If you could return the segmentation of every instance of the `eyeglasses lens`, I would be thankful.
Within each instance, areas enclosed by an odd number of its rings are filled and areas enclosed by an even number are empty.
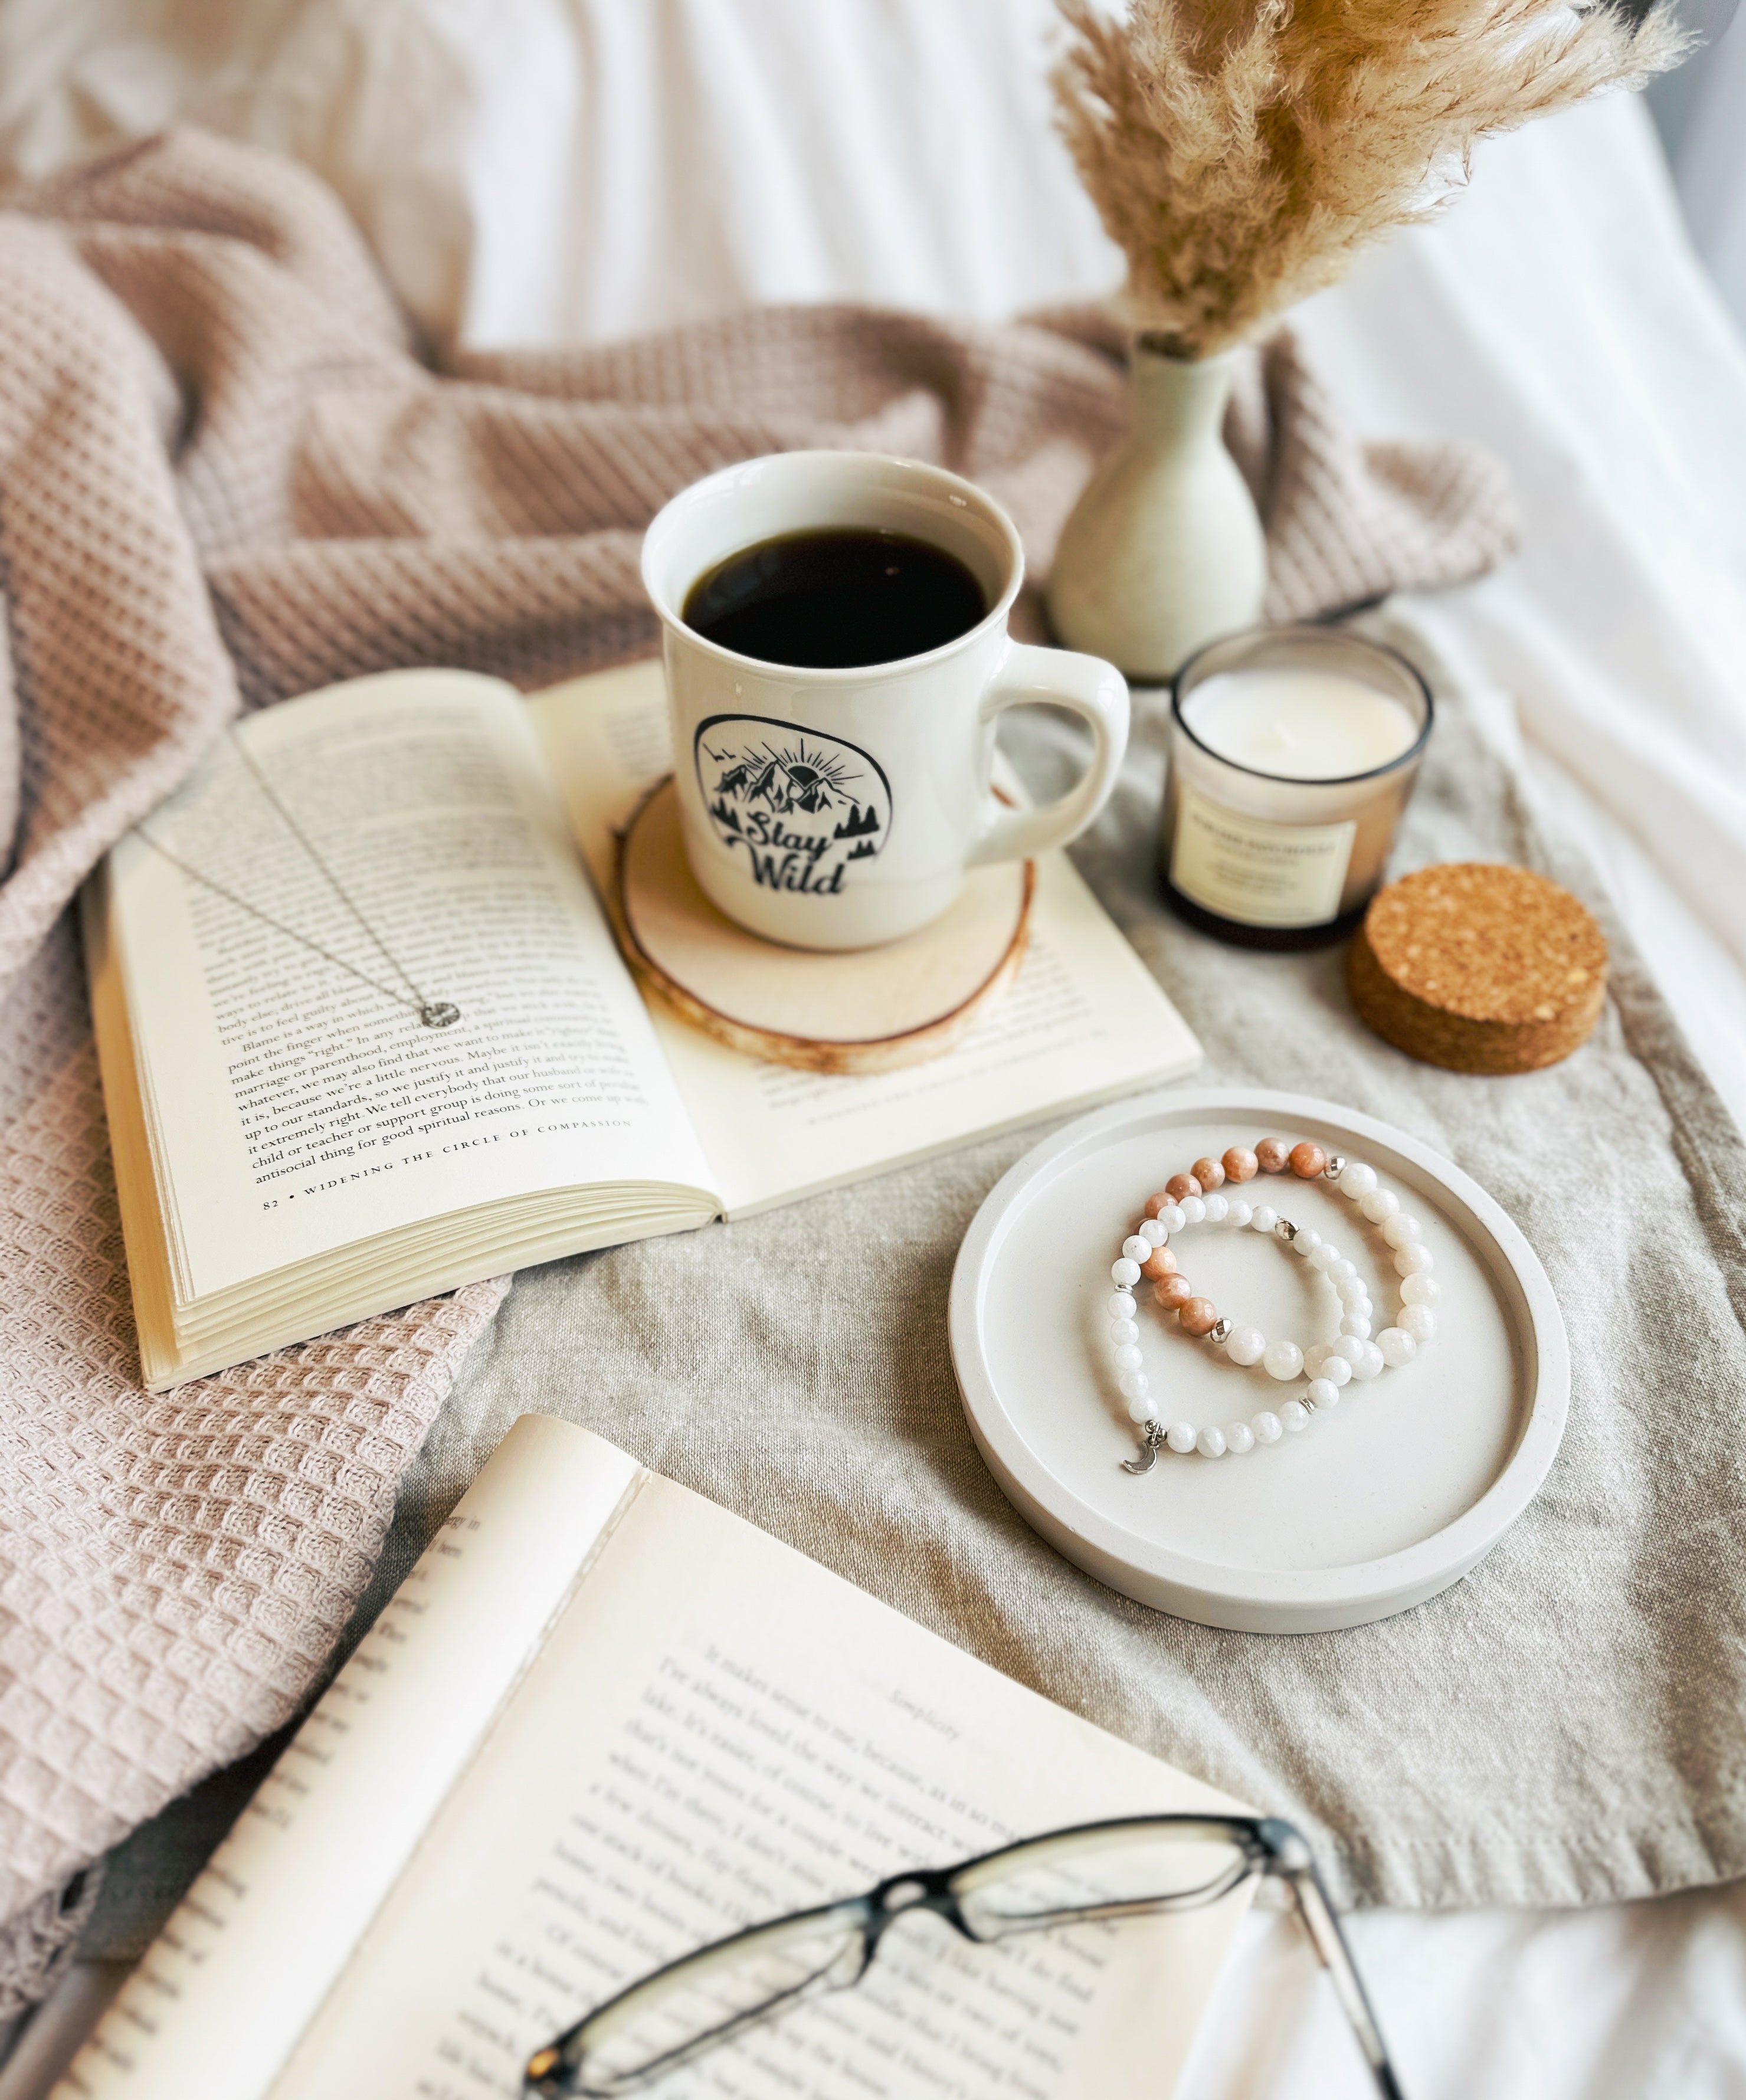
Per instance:
[[[854,1982],[862,1970],[866,1943],[853,1917],[828,1914],[779,1922],[679,1969],[668,1979],[657,1977],[591,2021],[581,2033],[575,2090],[588,2096],[632,2092],[653,2068],[684,2057],[701,2042],[820,1992]]]
[[[1217,1897],[1247,1873],[1250,1862],[1241,1845],[1217,1830],[1191,1825],[1174,1831],[1123,1830],[1067,1834],[1019,1848],[969,1869],[954,1884],[961,1911],[977,1937],[986,1939],[1062,1921],[1076,1912],[1124,1912],[1133,1908],[1166,1907]]]

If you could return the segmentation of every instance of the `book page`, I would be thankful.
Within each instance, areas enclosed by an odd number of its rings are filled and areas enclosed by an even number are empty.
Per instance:
[[[739,1056],[650,1004],[654,1027],[710,1165],[711,1181],[730,1217],[747,1214],[1056,1113],[1086,1106],[1192,1070],[1201,1055],[1193,1034],[1062,853],[1042,857],[1030,943],[1016,982],[963,1042],[942,1057],[905,1070],[851,1078],[812,1074]],[[611,882],[615,836],[649,786],[672,767],[661,665],[652,661],[569,682],[531,697],[528,705],[575,835],[599,887]]]
[[[55,2100],[260,2100],[322,2002],[588,1558],[639,1476],[629,1458],[549,1418],[530,1415],[515,1425],[314,1710],[55,2088]],[[333,2094],[362,2090],[341,2080]]]
[[[514,688],[465,673],[415,671],[357,682],[262,712],[238,726],[189,783],[117,847],[111,864],[111,936],[121,960],[179,1300],[192,1301],[337,1246],[495,1200],[574,1185],[656,1183],[695,1190],[699,1215],[712,1212],[704,1165],[643,1009],[579,868]],[[418,1008],[427,999],[460,1008],[452,1026],[423,1026]]]
[[[668,1960],[746,1925],[854,1894],[906,1868],[942,1865],[1056,1826],[1136,1812],[1235,1810],[1237,1805],[1025,1690],[728,1513],[674,1484],[647,1476],[285,2071],[271,2100],[328,2100],[342,2091],[387,2100],[512,2100],[527,2057],[589,2008]],[[912,2100],[919,2093],[981,2100],[1164,2100],[1172,2088],[1247,1891],[1206,1911],[972,1944],[926,1915],[894,1925],[863,1983],[800,2008],[659,2081],[660,2100]]]

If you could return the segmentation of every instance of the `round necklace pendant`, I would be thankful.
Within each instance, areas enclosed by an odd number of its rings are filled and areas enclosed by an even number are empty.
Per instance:
[[[446,1001],[432,1001],[423,1004],[419,1010],[419,1017],[422,1025],[431,1029],[445,1029],[455,1024],[461,1017],[458,1006]]]

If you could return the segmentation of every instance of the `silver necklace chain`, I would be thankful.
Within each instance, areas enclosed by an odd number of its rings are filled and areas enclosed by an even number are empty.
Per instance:
[[[231,743],[267,801],[363,932],[412,995],[407,997],[363,971],[311,938],[289,926],[180,857],[157,838],[143,823],[135,828],[145,842],[183,874],[377,992],[416,1012],[423,1026],[437,1029],[449,1027],[461,1018],[460,1009],[450,1001],[430,999],[414,982],[267,781],[239,738],[232,735]]]

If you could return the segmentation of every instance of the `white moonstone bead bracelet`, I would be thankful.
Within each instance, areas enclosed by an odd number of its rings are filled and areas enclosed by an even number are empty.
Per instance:
[[[1160,1449],[1214,1458],[1250,1452],[1307,1427],[1316,1413],[1338,1406],[1344,1386],[1408,1364],[1435,1332],[1434,1259],[1418,1224],[1368,1164],[1327,1154],[1313,1142],[1269,1139],[1254,1149],[1232,1146],[1219,1161],[1203,1158],[1148,1201],[1145,1217],[1124,1241],[1109,1274],[1115,1288],[1107,1306],[1117,1385],[1143,1445],[1140,1459],[1123,1462],[1130,1472],[1149,1471]],[[1254,1231],[1288,1246],[1319,1273],[1338,1304],[1338,1330],[1332,1339],[1305,1346],[1224,1318],[1210,1299],[1194,1295],[1170,1243],[1189,1227],[1203,1223]],[[1143,1278],[1152,1281],[1156,1304],[1188,1335],[1206,1339],[1237,1366],[1259,1366],[1282,1384],[1307,1378],[1302,1396],[1221,1426],[1162,1422],[1144,1367],[1134,1291]],[[1318,1233],[1283,1218],[1275,1207],[1219,1193],[1226,1185],[1241,1186],[1259,1172],[1283,1174],[1330,1181],[1379,1232],[1398,1277],[1400,1307],[1395,1323],[1373,1332],[1373,1304],[1356,1265]]]

